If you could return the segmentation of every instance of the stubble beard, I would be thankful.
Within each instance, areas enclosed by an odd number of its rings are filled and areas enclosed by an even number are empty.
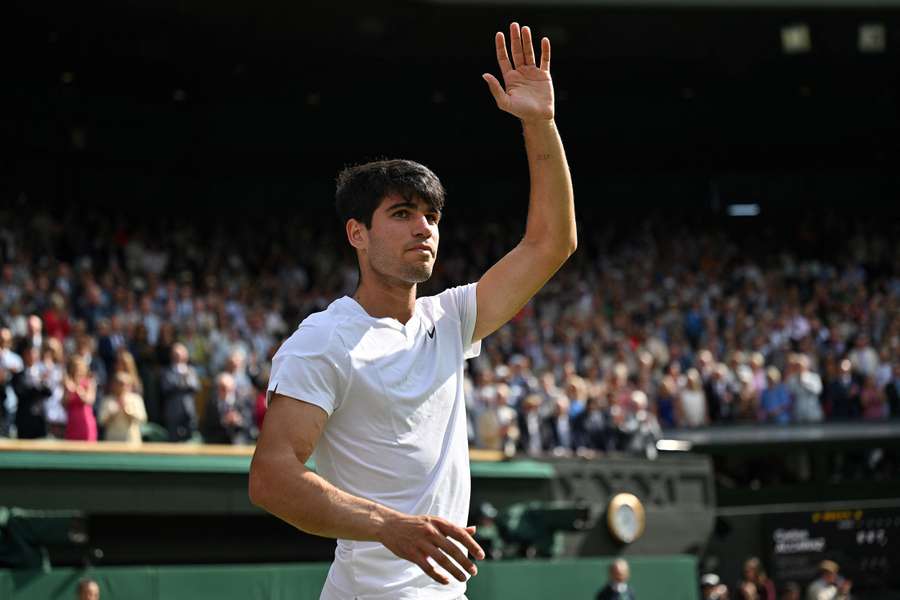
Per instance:
[[[371,247],[368,254],[371,269],[376,273],[385,277],[402,281],[411,284],[423,283],[431,277],[434,265],[434,260],[412,264],[402,260],[396,261],[390,259],[386,254],[381,252],[375,247]]]

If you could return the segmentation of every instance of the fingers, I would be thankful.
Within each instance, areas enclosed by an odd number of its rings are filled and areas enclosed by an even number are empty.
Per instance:
[[[540,69],[543,71],[549,72],[550,66],[550,61],[551,51],[550,42],[549,38],[545,37],[541,39],[541,58]]]
[[[463,544],[466,548],[476,559],[480,560],[484,558],[485,554],[483,550],[471,536],[467,529],[460,528],[446,522],[439,522],[435,524],[441,532],[447,537],[455,539]]]
[[[483,74],[483,79],[487,82],[490,91],[496,102],[499,107],[504,108],[508,102],[507,96],[499,81],[492,75],[488,73]]]
[[[522,44],[521,31],[518,23],[514,22],[510,26],[510,45],[514,67],[517,68],[523,65],[525,61]]]
[[[530,28],[526,26],[521,28],[521,41],[523,48],[525,65],[535,66],[535,56]]]
[[[505,75],[507,72],[513,69],[508,56],[506,46],[504,34],[498,31],[495,37],[496,54],[501,73]]]
[[[444,540],[438,543],[439,548],[472,576],[477,575],[477,567],[462,551],[455,543],[444,537]]]
[[[464,582],[466,581],[466,576],[450,559],[447,554],[436,548],[432,552],[430,555],[432,559],[444,569],[449,574],[459,581]]]
[[[428,556],[426,555],[415,563],[421,568],[424,573],[442,585],[447,585],[450,581],[447,577],[437,571],[434,565],[431,561],[428,560]]]

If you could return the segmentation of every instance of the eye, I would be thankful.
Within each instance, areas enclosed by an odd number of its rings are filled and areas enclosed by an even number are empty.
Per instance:
[[[409,215],[409,211],[405,209],[401,209],[401,210],[396,211],[393,216],[399,218],[407,218]]]
[[[430,224],[437,224],[440,218],[440,215],[436,213],[429,213],[425,215],[427,220]]]

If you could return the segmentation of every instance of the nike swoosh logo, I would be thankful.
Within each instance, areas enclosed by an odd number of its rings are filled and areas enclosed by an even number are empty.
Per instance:
[[[435,334],[436,326],[433,326],[431,330],[427,332],[428,336],[431,338],[433,338]]]

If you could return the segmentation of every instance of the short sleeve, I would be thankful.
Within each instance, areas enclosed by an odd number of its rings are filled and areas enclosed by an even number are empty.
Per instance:
[[[472,339],[475,327],[477,314],[477,297],[476,293],[477,283],[450,288],[446,290],[438,296],[443,309],[453,315],[458,315],[461,330],[464,358],[469,359],[480,355],[481,345],[480,339],[473,343]]]
[[[340,365],[341,357],[333,343],[331,332],[322,331],[322,326],[306,326],[302,324],[282,346],[273,358],[267,392],[267,403],[273,393],[277,393],[318,406],[330,416],[339,406],[343,388]]]

